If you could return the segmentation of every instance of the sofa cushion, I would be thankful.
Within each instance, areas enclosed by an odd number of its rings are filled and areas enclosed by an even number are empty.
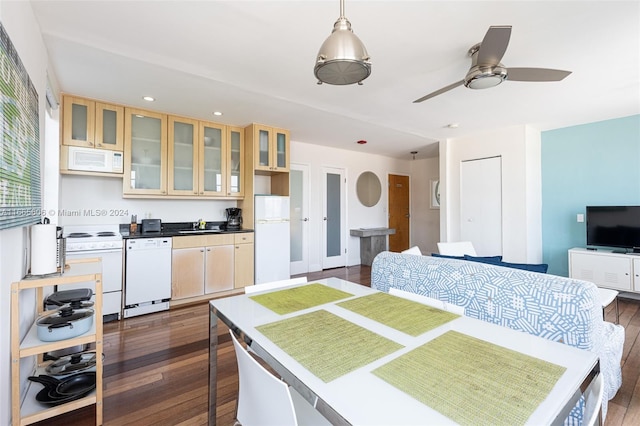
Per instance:
[[[464,260],[478,262],[491,264],[500,265],[503,263],[502,260],[502,256],[488,256],[482,257],[476,256],[464,255]]]
[[[422,253],[419,247],[418,246],[414,246],[401,252],[403,254],[422,255]]]
[[[491,264],[506,267],[525,270],[529,271],[542,273],[546,273],[548,269],[548,264],[528,264],[514,263],[506,262],[502,261],[502,256],[482,257],[477,257],[465,255],[464,260]]]
[[[460,256],[444,255],[437,253],[432,253],[431,256],[434,257],[444,258],[453,259],[464,260],[464,256]]]

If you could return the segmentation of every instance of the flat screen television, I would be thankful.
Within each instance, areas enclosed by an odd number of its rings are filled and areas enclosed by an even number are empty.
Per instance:
[[[640,206],[586,206],[586,224],[587,246],[591,246],[612,247],[637,250],[640,249]]]

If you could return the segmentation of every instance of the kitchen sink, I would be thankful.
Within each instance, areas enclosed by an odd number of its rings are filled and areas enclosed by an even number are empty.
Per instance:
[[[208,233],[220,233],[223,231],[219,229],[206,229],[204,230],[183,230],[177,231],[181,234],[185,234]]]

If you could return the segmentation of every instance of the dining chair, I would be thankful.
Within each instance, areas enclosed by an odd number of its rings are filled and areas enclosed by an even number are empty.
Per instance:
[[[389,294],[407,299],[433,307],[460,315],[464,315],[465,311],[464,307],[442,301],[438,299],[432,298],[418,294],[391,287],[389,290]]]
[[[236,417],[237,421],[243,426],[286,426],[309,425],[330,425],[329,421],[324,418],[319,412],[294,389],[290,387],[283,381],[274,376],[255,359],[247,351],[238,341],[233,332],[229,330],[234,345],[238,367],[239,389]]]
[[[477,255],[472,243],[469,241],[462,241],[460,242],[438,242],[437,244],[438,250],[440,255],[455,256],[462,256],[466,255],[473,256],[477,256]]]
[[[598,287],[600,301],[602,306],[603,314],[603,320],[605,316],[605,308],[610,304],[615,301],[615,309],[616,319],[615,324],[619,324],[619,312],[618,299],[617,297],[619,293],[618,291],[611,289],[602,288]]]
[[[250,294],[262,291],[270,290],[293,285],[307,283],[307,278],[305,275],[304,277],[292,278],[291,279],[275,281],[248,286],[244,287],[245,291],[245,294]]]
[[[598,424],[602,424],[601,411],[604,388],[603,383],[603,376],[601,372],[596,377],[588,387],[584,394],[585,399],[583,417],[583,425],[588,426],[594,426],[600,416]]]

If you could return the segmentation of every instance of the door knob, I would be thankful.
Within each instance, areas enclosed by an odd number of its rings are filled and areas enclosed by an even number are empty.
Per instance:
[[[303,217],[303,221],[305,221],[305,222],[309,220],[309,219],[305,217],[304,219]]]

